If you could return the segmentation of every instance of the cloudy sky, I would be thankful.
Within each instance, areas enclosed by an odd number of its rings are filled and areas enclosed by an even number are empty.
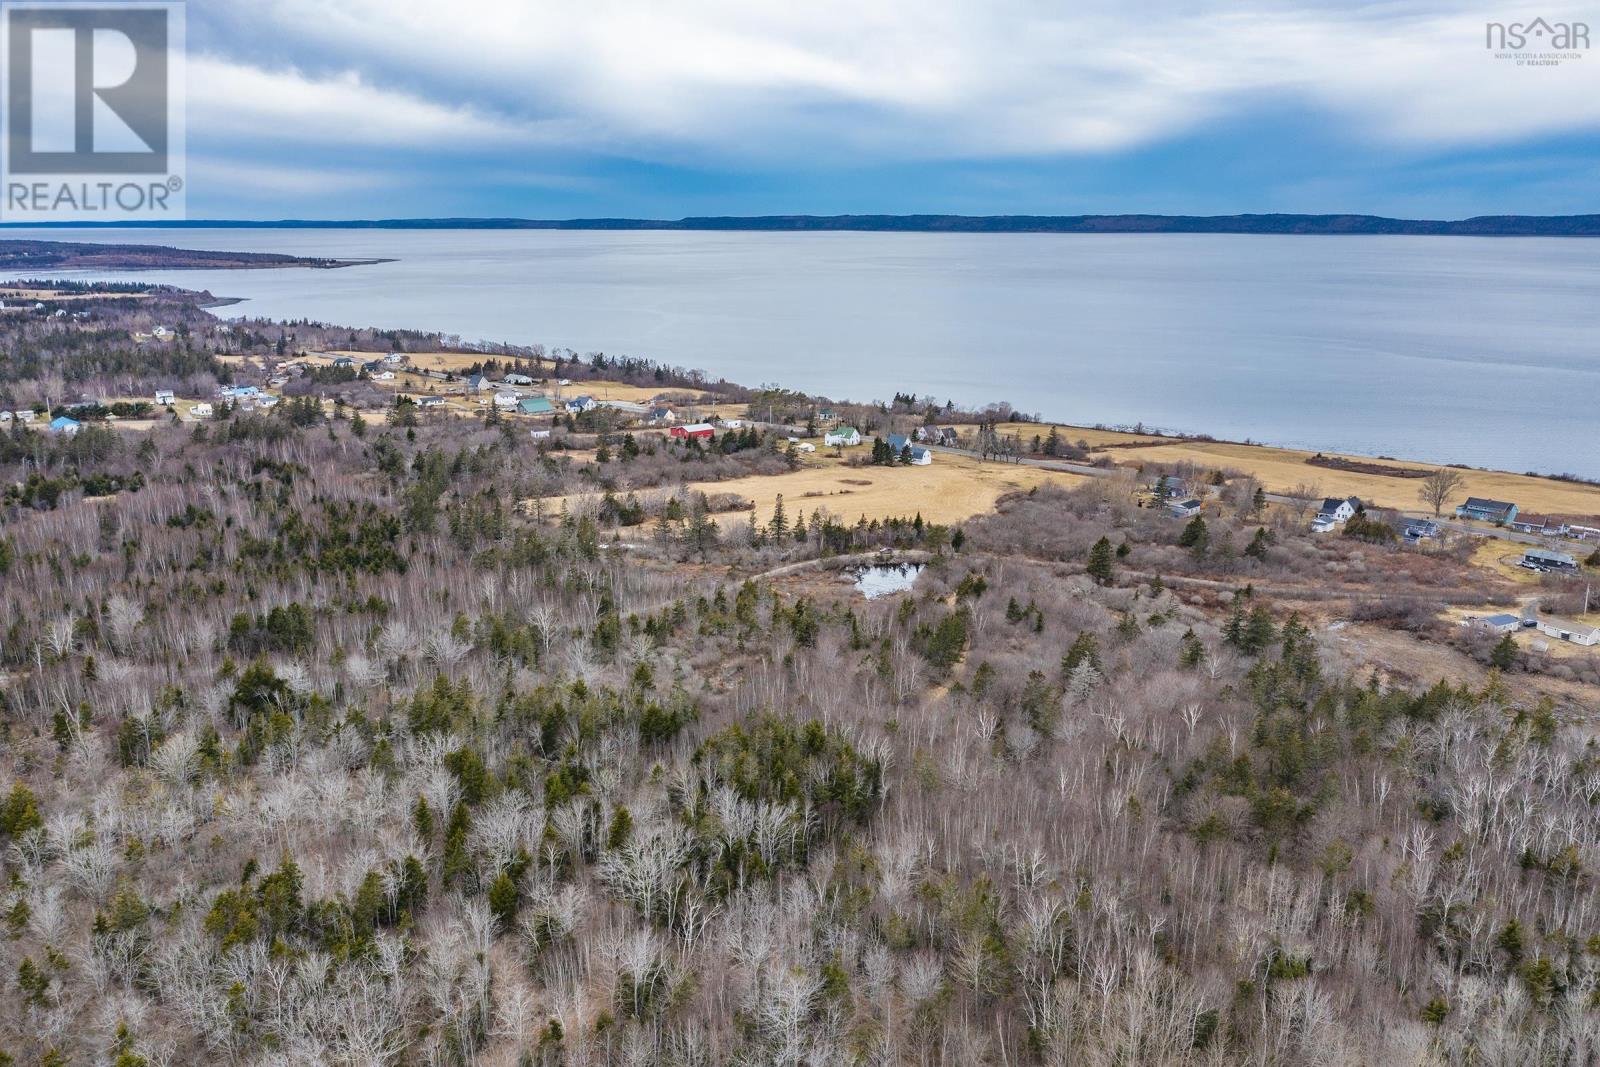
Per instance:
[[[1600,21],[1600,4],[1532,7],[1396,2],[1117,3],[1107,0],[537,0],[196,0],[188,4],[190,217],[613,216],[877,212],[1002,213],[1348,211],[1419,217],[1600,212],[1600,48],[1553,66],[1526,66],[1485,47],[1486,21]]]

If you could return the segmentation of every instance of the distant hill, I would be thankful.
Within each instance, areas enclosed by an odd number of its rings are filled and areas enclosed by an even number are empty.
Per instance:
[[[993,216],[933,215],[810,215],[689,217],[676,220],[612,218],[545,220],[510,218],[450,218],[362,220],[194,220],[184,223],[124,223],[123,228],[173,227],[206,228],[511,229],[734,231],[790,232],[833,231],[985,233],[1174,233],[1219,234],[1501,236],[1600,237],[1600,214],[1563,216],[1482,216],[1460,220],[1414,220],[1352,214],[1256,214],[1209,216],[1124,214],[1120,215],[1015,215]]]

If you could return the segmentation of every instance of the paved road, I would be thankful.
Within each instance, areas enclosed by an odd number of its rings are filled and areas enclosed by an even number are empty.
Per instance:
[[[1530,545],[1544,546],[1548,539],[1503,528],[1475,525],[1451,519],[1440,518],[1435,520],[1441,528],[1474,536],[1486,537]],[[1128,468],[1107,468],[1062,460],[1018,457],[1007,461],[1039,468],[1094,477],[1110,477]],[[933,445],[932,450],[980,458],[980,454],[975,451],[945,446]],[[1267,498],[1269,502],[1291,505],[1299,503],[1296,499],[1284,495],[1268,493]],[[1418,512],[1409,517],[1427,517]]]

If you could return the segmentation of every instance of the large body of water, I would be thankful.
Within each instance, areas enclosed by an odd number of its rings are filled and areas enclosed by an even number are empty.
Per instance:
[[[774,383],[845,399],[885,399],[904,391],[971,404],[1008,400],[1020,410],[1074,423],[1134,424],[1305,447],[1600,478],[1600,240],[1186,235],[993,235],[529,231],[228,230],[21,232],[1,236],[147,243],[350,258],[391,257],[395,262],[339,270],[168,271],[123,275],[247,298],[223,313],[441,331],[462,336],[646,357],[751,384]]]

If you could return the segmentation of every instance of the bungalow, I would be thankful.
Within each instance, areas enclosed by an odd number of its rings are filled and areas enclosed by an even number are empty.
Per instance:
[[[1457,507],[1454,514],[1459,518],[1489,522],[1502,525],[1514,521],[1517,516],[1517,504],[1483,498],[1469,497],[1463,505]]]
[[[1168,504],[1168,510],[1173,517],[1180,518],[1189,518],[1200,514],[1202,507],[1202,502],[1197,499],[1189,499]]]
[[[653,422],[670,424],[676,421],[676,415],[670,408],[662,406],[658,406],[650,408],[647,414],[648,419]]]
[[[1584,646],[1594,646],[1600,643],[1600,625],[1566,620],[1552,617],[1539,619],[1536,625],[1540,632],[1556,639]]]
[[[1569,554],[1537,548],[1528,548],[1524,553],[1521,563],[1523,567],[1540,571],[1575,572],[1579,569],[1578,561]]]
[[[81,422],[66,416],[58,416],[49,423],[50,432],[71,435],[77,433],[81,428]]]
[[[1437,537],[1439,533],[1439,525],[1431,519],[1422,518],[1404,519],[1402,526],[1402,536],[1408,543],[1415,544],[1423,540]]]
[[[904,435],[891,434],[888,439],[889,445],[894,452],[897,459],[904,455],[906,449],[910,449],[912,465],[929,465],[932,461],[932,452],[928,449],[912,443],[909,438]]]
[[[390,381],[394,380],[396,376],[393,371],[385,370],[375,372],[371,376],[372,380],[377,381]]]
[[[1150,490],[1158,500],[1167,500],[1181,498],[1187,496],[1187,491],[1181,479],[1174,476],[1164,476],[1157,477]]]
[[[556,411],[549,398],[541,397],[524,397],[519,401],[518,410],[521,414],[533,416],[552,415]]]
[[[861,444],[862,438],[857,428],[847,426],[827,432],[824,436],[824,445],[831,447],[856,446]]]
[[[534,379],[526,375],[515,373],[502,375],[502,384],[512,386],[530,386],[534,384]]]
[[[171,406],[175,401],[175,393],[171,390],[156,390],[154,396],[155,403],[159,406]]]
[[[518,393],[507,391],[497,393],[493,399],[493,403],[496,408],[503,409],[509,409],[517,407],[522,398]]]
[[[445,398],[436,396],[426,396],[418,399],[416,403],[419,408],[429,408],[443,406],[445,403]]]
[[[669,431],[669,437],[681,440],[697,439],[704,440],[709,440],[714,436],[715,428],[706,422],[672,427]]]
[[[830,408],[821,408],[816,415],[816,420],[820,423],[827,424],[831,424],[838,421],[838,415]]]
[[[193,404],[189,412],[190,419],[207,419],[213,416],[213,407],[210,403],[202,402]]]
[[[240,398],[248,397],[252,398],[260,396],[261,391],[259,387],[251,385],[233,387],[233,397]]]
[[[597,406],[597,402],[593,397],[585,395],[574,398],[566,402],[565,406],[568,411],[575,414],[592,410]]]
[[[1539,515],[1521,514],[1515,519],[1506,524],[1509,529],[1520,532],[1552,537],[1564,537],[1570,533],[1570,527],[1565,523]]]
[[[271,394],[262,393],[254,398],[257,406],[264,409],[269,409],[275,406],[280,402],[280,398]]]
[[[1470,620],[1474,625],[1492,632],[1503,634],[1516,632],[1522,628],[1522,621],[1519,616],[1506,613],[1502,613]]]
[[[334,359],[332,365],[337,368],[348,367],[355,367],[356,361],[353,357],[345,356],[339,356]]]

